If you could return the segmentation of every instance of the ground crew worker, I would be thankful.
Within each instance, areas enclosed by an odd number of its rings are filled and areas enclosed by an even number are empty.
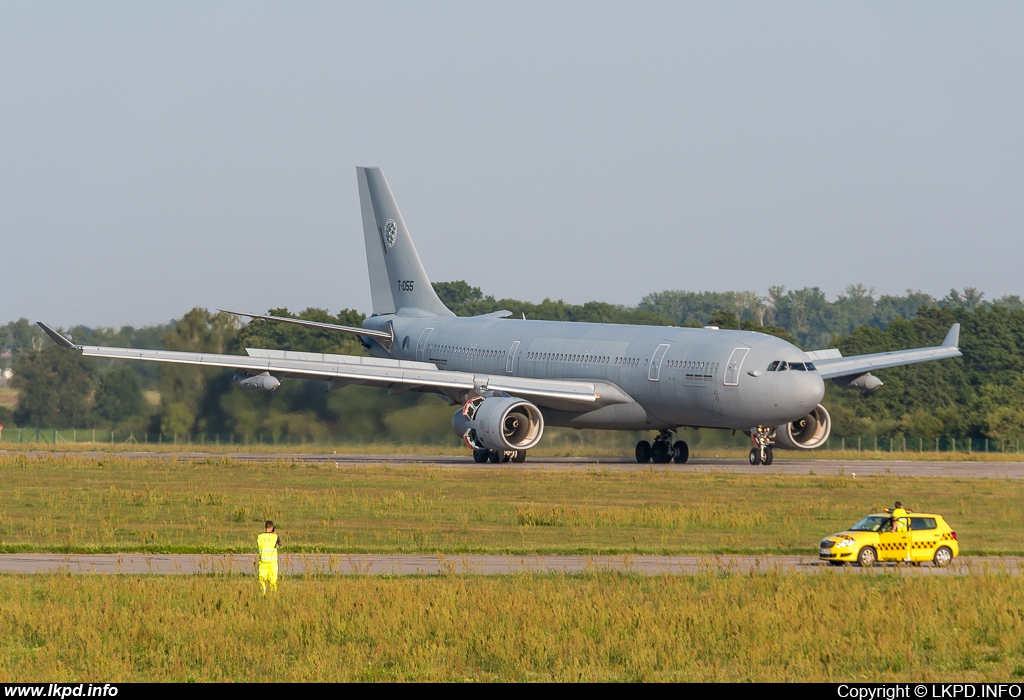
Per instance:
[[[896,501],[891,514],[892,528],[892,532],[905,532],[908,530],[909,520],[908,516],[909,510],[903,508],[901,501]]]
[[[259,554],[258,575],[262,593],[266,596],[268,583],[272,592],[276,591],[278,574],[278,549],[282,543],[281,539],[277,534],[272,520],[267,520],[265,524],[265,532],[257,536],[257,541]]]
[[[909,509],[905,509],[900,501],[896,501],[891,512],[892,533],[903,533],[905,546],[904,561],[911,562],[911,540],[909,534]]]

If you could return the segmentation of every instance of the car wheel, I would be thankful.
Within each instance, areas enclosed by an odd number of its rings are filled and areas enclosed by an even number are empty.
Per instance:
[[[858,563],[861,567],[866,568],[872,567],[877,562],[877,555],[875,550],[871,547],[865,547],[860,550],[857,559]]]
[[[945,567],[952,561],[953,557],[951,550],[947,547],[940,547],[936,552],[933,559],[934,566],[941,568]]]

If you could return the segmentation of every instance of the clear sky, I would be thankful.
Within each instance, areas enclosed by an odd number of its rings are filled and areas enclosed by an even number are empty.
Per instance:
[[[464,279],[495,296],[636,304],[648,292],[670,289],[766,291],[769,285],[819,286],[831,297],[857,281],[886,294],[914,288],[942,297],[951,287],[977,286],[990,297],[1024,293],[1024,40],[1024,3],[476,2],[0,2],[0,324],[23,316],[60,325],[146,325],[178,317],[194,306],[259,311],[278,306],[370,309],[354,165],[383,167],[432,280]]]

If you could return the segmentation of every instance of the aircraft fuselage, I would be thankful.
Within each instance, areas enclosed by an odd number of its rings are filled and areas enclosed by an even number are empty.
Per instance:
[[[372,316],[363,323],[366,328],[381,330],[390,322],[395,334],[390,354],[374,342],[370,352],[378,356],[432,363],[443,370],[546,379],[579,380],[611,384],[628,394],[637,403],[615,404],[587,412],[542,408],[547,424],[580,428],[651,430],[683,426],[740,429],[780,425],[804,416],[822,400],[825,385],[817,371],[805,368],[810,359],[797,347],[781,339],[755,332],[671,327],[562,322],[489,317],[411,317],[391,315]],[[806,369],[779,372],[766,371],[770,364],[779,359]]]

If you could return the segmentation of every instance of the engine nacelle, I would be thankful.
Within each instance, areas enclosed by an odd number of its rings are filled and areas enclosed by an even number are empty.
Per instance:
[[[511,450],[527,450],[533,447],[540,441],[544,426],[543,417],[538,407],[527,400],[510,397],[475,397],[469,401],[453,415],[452,424],[454,432],[472,448],[502,451]]]
[[[796,420],[778,427],[776,431],[775,444],[779,447],[787,449],[814,449],[824,444],[831,432],[831,418],[824,406],[818,404],[810,413]]]
[[[239,387],[250,390],[257,390],[267,392],[273,391],[279,387],[281,383],[280,380],[267,372],[255,375],[251,375],[241,372],[236,372],[233,377],[234,380]]]

